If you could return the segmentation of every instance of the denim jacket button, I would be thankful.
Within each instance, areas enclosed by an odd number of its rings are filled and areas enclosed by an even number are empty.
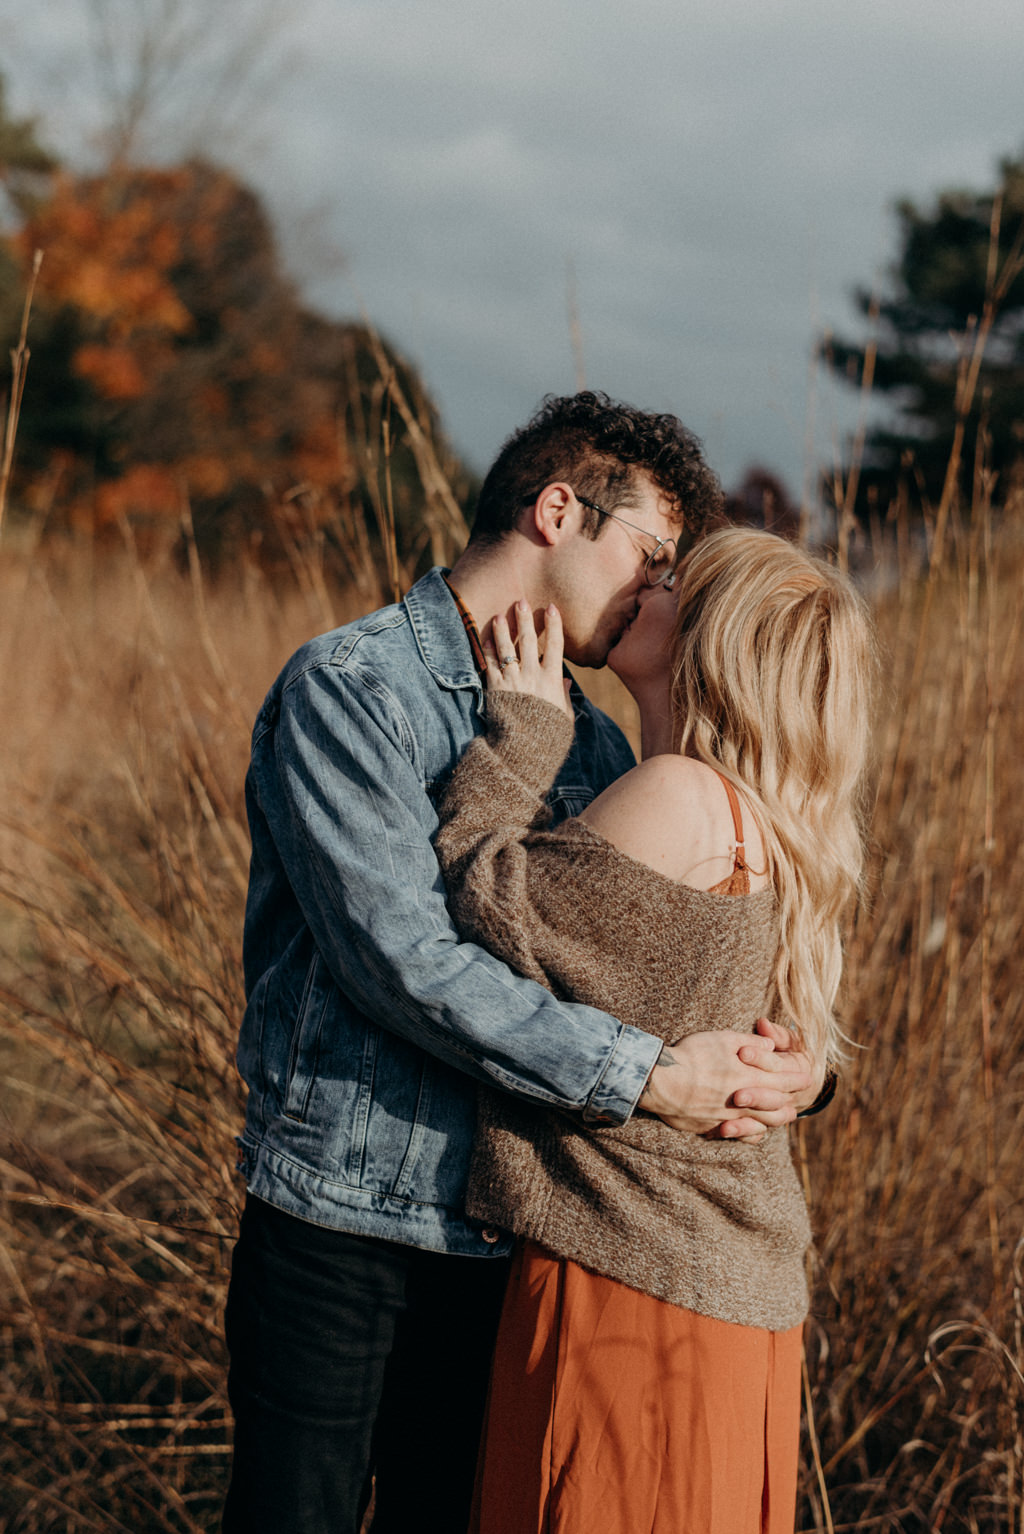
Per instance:
[[[496,1244],[500,1239],[500,1232],[492,1228],[484,1228],[481,1232],[483,1240],[489,1244]]]

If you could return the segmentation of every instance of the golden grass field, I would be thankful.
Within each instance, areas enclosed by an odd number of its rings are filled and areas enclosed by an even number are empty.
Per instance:
[[[240,941],[248,849],[241,795],[251,718],[278,667],[302,639],[385,598],[366,570],[348,592],[294,568],[274,580],[245,564],[215,583],[166,563],[41,542],[24,532],[0,546],[0,1065],[3,1082],[0,1118],[0,1527],[11,1532],[213,1530],[229,1457],[220,1312],[241,1189],[232,1171],[242,1097],[231,1059],[241,1006]],[[949,519],[938,547],[891,528],[858,556],[875,595],[884,677],[878,708],[875,799],[865,897],[850,923],[844,1018],[859,1050],[834,1105],[795,1136],[815,1225],[800,1530],[1019,1531],[1024,1525],[1022,1234],[1024,1230],[1024,1005],[1020,948],[1024,914],[1024,657],[1024,504]],[[622,699],[602,682],[598,698],[620,711]]]

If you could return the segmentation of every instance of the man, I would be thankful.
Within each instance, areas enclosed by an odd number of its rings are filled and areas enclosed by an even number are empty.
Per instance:
[[[595,1009],[561,1002],[456,935],[431,847],[439,790],[482,723],[481,648],[493,618],[524,598],[535,612],[558,605],[570,661],[599,667],[635,612],[638,590],[668,574],[679,543],[698,535],[721,495],[696,441],[673,416],[653,416],[586,392],[547,403],[504,447],[482,487],[471,540],[449,577],[433,570],[399,603],[305,645],[283,671],[256,721],[247,790],[253,849],[245,934],[246,1006],[238,1057],[250,1093],[240,1161],[249,1193],[234,1262],[227,1321],[237,1445],[225,1529],[355,1534],[376,1471],[375,1531],[464,1530],[509,1237],[468,1219],[463,1208],[478,1080],[596,1121],[623,1123],[639,1105],[686,1133],[714,1121],[726,1135],[752,1134],[789,1119],[814,1093],[806,1060],[787,1051],[784,1030],[757,1038],[750,1019],[735,1019],[735,1031],[693,1036],[674,1048]],[[577,739],[551,795],[556,815],[573,814],[633,763],[623,735],[574,688]]]

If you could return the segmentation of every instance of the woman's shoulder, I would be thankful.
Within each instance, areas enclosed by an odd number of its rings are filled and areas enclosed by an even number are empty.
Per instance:
[[[706,890],[729,876],[733,869],[736,837],[727,793],[720,775],[702,762],[676,753],[648,757],[608,788],[584,811],[583,820],[620,850],[669,878]],[[760,865],[761,843],[750,811],[744,812],[744,833],[755,842],[748,852],[756,867]]]
[[[721,793],[722,778],[719,773],[698,759],[675,752],[651,755],[642,760],[621,781],[625,784],[627,777],[646,787],[656,784],[664,784],[667,791],[683,793],[687,796]]]

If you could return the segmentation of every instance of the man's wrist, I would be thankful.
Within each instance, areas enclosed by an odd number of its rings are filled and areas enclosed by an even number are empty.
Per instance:
[[[679,1067],[681,1063],[669,1046],[664,1045],[650,1070],[637,1102],[637,1108],[656,1114],[659,1110],[656,1105],[657,1092],[656,1077],[660,1071]]]
[[[797,1113],[797,1118],[804,1118],[816,1115],[830,1104],[836,1093],[838,1085],[838,1074],[835,1068],[830,1065],[826,1068],[824,1080],[822,1086],[814,1100],[810,1105]]]

